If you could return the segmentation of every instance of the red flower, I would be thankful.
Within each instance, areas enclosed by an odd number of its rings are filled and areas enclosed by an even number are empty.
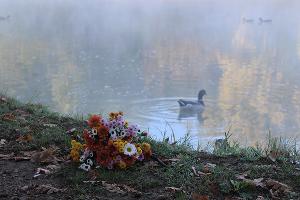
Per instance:
[[[97,156],[96,154],[96,159],[97,163],[103,166],[107,167],[110,163],[112,159],[111,158],[109,151],[103,149],[96,152]]]
[[[92,138],[90,136],[87,129],[84,129],[83,133],[83,137],[85,140],[88,146],[92,145],[94,142]]]
[[[98,134],[99,138],[101,135],[106,136],[110,135],[109,134],[109,132],[108,128],[104,127],[106,126],[100,125],[97,129]]]
[[[137,159],[133,156],[128,156],[124,155],[123,157],[122,155],[123,161],[127,164],[125,165],[130,166],[134,164],[136,160]]]
[[[109,139],[109,132],[108,128],[104,127],[106,126],[100,125],[97,129],[97,133],[99,138],[99,142],[106,145]]]
[[[97,127],[101,125],[101,116],[97,115],[93,115],[89,118],[88,123],[88,124],[90,128]]]

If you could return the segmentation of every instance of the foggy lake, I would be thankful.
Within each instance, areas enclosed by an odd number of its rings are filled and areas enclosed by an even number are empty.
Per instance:
[[[58,0],[45,1],[35,0],[2,0],[0,7],[0,91],[24,101],[38,102],[47,105],[52,110],[66,114],[77,115],[93,113],[105,114],[112,111],[124,111],[126,119],[139,125],[150,132],[151,136],[160,139],[164,133],[170,135],[174,132],[177,139],[189,132],[195,141],[204,144],[224,136],[224,132],[230,130],[234,139],[245,145],[253,145],[257,142],[264,143],[270,130],[272,136],[280,136],[288,138],[298,138],[300,131],[300,2],[295,0],[277,0],[271,1],[241,0],[154,0],[150,1],[136,0],[89,0],[85,1],[73,0],[62,1]],[[181,113],[177,102],[180,98],[196,100],[199,89],[205,89],[208,95],[204,96],[205,108],[203,112]]]

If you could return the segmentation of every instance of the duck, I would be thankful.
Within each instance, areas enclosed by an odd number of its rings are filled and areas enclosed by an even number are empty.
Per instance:
[[[272,21],[272,19],[264,19],[260,17],[259,18],[259,22],[262,23],[271,23]]]
[[[244,23],[253,23],[255,21],[252,19],[248,19],[244,17],[242,19]]]
[[[0,21],[8,20],[10,17],[9,15],[5,17],[1,16],[0,17]]]
[[[177,102],[179,103],[180,109],[184,109],[185,108],[193,110],[197,110],[202,109],[206,106],[205,105],[203,100],[203,96],[206,95],[206,91],[203,89],[199,91],[198,96],[198,101],[192,101],[180,99]]]

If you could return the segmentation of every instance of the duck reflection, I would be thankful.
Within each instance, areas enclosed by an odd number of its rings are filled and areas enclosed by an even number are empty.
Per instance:
[[[180,120],[190,118],[197,118],[197,119],[200,123],[205,122],[203,121],[207,119],[207,117],[203,117],[203,111],[205,110],[201,109],[191,109],[181,108],[179,109],[178,120]]]

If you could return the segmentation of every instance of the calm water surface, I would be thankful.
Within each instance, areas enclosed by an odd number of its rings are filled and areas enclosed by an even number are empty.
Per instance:
[[[155,0],[151,1],[133,0],[86,1],[68,0],[64,1],[56,0],[47,1],[33,0],[1,0],[0,16],[11,16],[0,22],[0,90],[25,101],[31,100],[49,105],[51,109],[64,113],[76,114],[99,113],[122,110],[130,121],[136,123],[149,130],[154,137],[160,138],[165,131],[170,135],[173,131],[178,139],[188,132],[202,144],[223,137],[223,133],[230,128],[234,138],[244,144],[252,145],[256,142],[264,142],[269,130],[275,136],[294,138],[300,135],[300,2],[295,0],[249,1],[228,0],[224,1],[202,0]],[[206,108],[203,113],[180,113],[177,98],[195,99],[198,91],[204,87],[208,93],[205,97]],[[259,18],[272,19],[272,23],[260,23]],[[242,18],[253,19],[253,22],[248,22]]]

